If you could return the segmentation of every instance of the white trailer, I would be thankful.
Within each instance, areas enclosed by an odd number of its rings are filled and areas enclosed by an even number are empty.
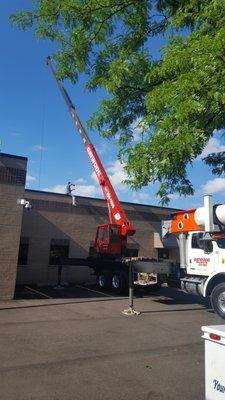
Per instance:
[[[202,329],[203,333],[203,337],[205,344],[205,400],[223,400],[225,397],[225,325],[218,325],[216,326],[203,326]]]

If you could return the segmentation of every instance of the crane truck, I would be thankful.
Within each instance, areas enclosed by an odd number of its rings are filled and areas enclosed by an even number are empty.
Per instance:
[[[157,286],[166,280],[167,272],[171,265],[171,261],[165,262],[160,262],[153,260],[138,258],[138,246],[134,243],[128,243],[128,237],[135,235],[135,227],[128,219],[126,214],[118,198],[94,146],[90,139],[66,90],[62,82],[57,76],[56,70],[50,57],[48,57],[47,62],[52,72],[61,93],[65,101],[72,118],[84,144],[88,157],[97,177],[99,183],[108,206],[108,222],[97,226],[94,240],[90,246],[88,259],[72,259],[73,265],[82,264],[89,265],[94,271],[97,277],[98,286],[102,289],[111,289],[119,293],[128,288],[128,275],[130,262],[132,261],[136,285],[153,285]]]
[[[173,260],[151,260],[138,257],[138,248],[128,243],[128,237],[135,235],[135,227],[128,219],[107,174],[93,145],[61,80],[59,80],[51,59],[49,56],[46,62],[50,67],[60,91],[68,107],[70,113],[80,135],[92,166],[95,172],[108,206],[108,223],[98,225],[96,231],[94,240],[89,250],[89,257],[85,259],[73,259],[73,265],[89,265],[96,274],[99,287],[103,289],[110,288],[119,293],[128,287],[128,273],[131,262],[134,273],[134,283],[141,285],[159,286],[166,281],[170,286],[179,284],[188,293],[197,294],[205,297],[210,296],[212,307],[216,313],[225,319],[225,205],[221,204],[213,206],[211,196],[204,196],[204,207],[185,211],[180,211],[173,214],[171,219],[162,222],[162,240],[172,233],[178,240],[180,255],[180,262],[178,263]]]
[[[196,294],[205,297],[210,297],[212,307],[219,316],[225,319],[225,204],[221,204],[213,205],[212,196],[204,196],[204,206],[192,210],[176,212],[171,219],[162,223],[162,238],[171,234],[176,235],[178,239],[180,256],[180,262],[173,274],[169,273],[168,282],[174,283],[181,282],[181,288],[188,293]]]

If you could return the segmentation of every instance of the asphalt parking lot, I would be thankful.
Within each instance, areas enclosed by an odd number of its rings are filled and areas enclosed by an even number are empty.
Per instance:
[[[130,317],[122,315],[121,311],[129,305],[126,297],[115,296],[111,293],[101,293],[94,287],[70,286],[61,291],[51,288],[19,287],[14,300],[0,303],[0,357],[1,361],[0,372],[1,385],[0,400],[84,400],[88,399],[99,400],[143,400],[204,400],[204,349],[200,326],[224,323],[211,310],[209,306],[197,298],[172,289],[164,288],[154,294],[138,291],[135,300],[135,309],[142,312],[140,316]]]

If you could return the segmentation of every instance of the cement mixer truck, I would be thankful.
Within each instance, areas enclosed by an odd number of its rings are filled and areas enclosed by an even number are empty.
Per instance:
[[[168,221],[163,221],[162,230],[162,237],[165,238],[171,234],[176,235],[178,239],[180,254],[180,262],[175,274],[177,279],[181,280],[181,287],[188,293],[197,294],[204,297],[210,297],[212,307],[219,316],[225,319],[225,204],[213,205],[212,196],[204,196],[204,206],[196,209],[185,211],[180,211],[172,215],[172,219]]]

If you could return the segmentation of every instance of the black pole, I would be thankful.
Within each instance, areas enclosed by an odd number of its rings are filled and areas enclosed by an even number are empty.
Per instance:
[[[132,308],[133,308],[133,303],[134,303],[133,299],[134,295],[134,286],[133,277],[134,279],[133,274],[133,264],[130,260],[129,265],[129,307]]]
[[[58,280],[57,285],[60,286],[61,286],[62,269],[62,265],[61,258],[59,258],[58,261]]]
[[[140,312],[135,310],[134,310],[133,306],[134,302],[134,280],[133,267],[133,263],[131,259],[129,262],[129,308],[122,311],[123,314],[126,315],[140,315]]]

